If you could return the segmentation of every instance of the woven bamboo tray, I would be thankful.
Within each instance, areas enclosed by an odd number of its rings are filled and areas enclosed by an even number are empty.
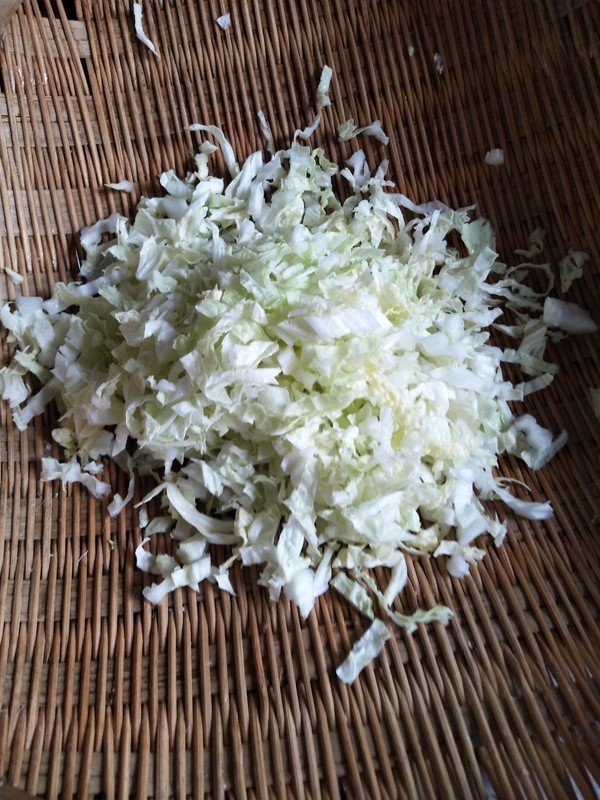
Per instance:
[[[17,788],[45,797],[418,798],[594,798],[600,778],[599,739],[600,422],[593,415],[588,388],[600,386],[600,353],[597,336],[569,337],[551,351],[563,369],[548,391],[528,397],[527,408],[554,433],[566,428],[570,444],[542,471],[534,474],[512,459],[503,462],[503,471],[530,484],[535,499],[550,498],[557,513],[547,524],[513,520],[505,546],[494,550],[462,581],[451,579],[437,563],[412,562],[404,609],[447,603],[456,613],[449,627],[422,627],[411,638],[399,633],[350,688],[336,680],[334,668],[365,626],[331,591],[304,623],[285,599],[275,605],[253,584],[256,574],[234,573],[235,598],[206,585],[199,596],[181,590],[156,609],[143,601],[133,551],[142,534],[130,509],[114,521],[77,486],[65,494],[37,479],[50,417],[20,436],[4,403],[0,411],[0,776]],[[393,0],[144,0],[144,23],[160,54],[159,59],[134,38],[131,4],[122,0],[25,1],[6,29],[0,48],[0,259],[26,278],[22,291],[45,295],[54,281],[75,275],[76,231],[113,211],[131,214],[140,195],[159,191],[157,175],[170,166],[185,174],[199,142],[183,129],[191,121],[221,124],[242,157],[263,145],[255,111],[264,109],[279,147],[314,117],[316,85],[323,63],[335,67],[331,106],[315,139],[340,163],[353,149],[336,141],[335,126],[349,117],[363,123],[379,118],[392,138],[387,154],[398,188],[417,201],[437,198],[456,207],[473,203],[495,225],[501,254],[508,259],[538,225],[547,231],[546,255],[556,262],[570,247],[590,253],[587,271],[569,295],[600,319],[599,6],[585,0],[419,1]],[[126,178],[135,183],[132,195],[106,191],[102,184]],[[505,149],[505,166],[485,166],[484,153],[494,146]],[[373,161],[387,156],[377,141],[360,141]],[[15,286],[1,273],[1,298],[14,296]],[[221,31],[214,20],[231,11],[232,27]]]

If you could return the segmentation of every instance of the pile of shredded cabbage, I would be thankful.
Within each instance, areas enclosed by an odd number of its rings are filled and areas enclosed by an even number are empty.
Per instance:
[[[209,161],[217,147],[206,140],[185,180],[170,171],[161,175],[164,197],[142,199],[132,224],[117,213],[82,232],[81,281],[55,284],[51,298],[21,297],[0,307],[0,319],[16,349],[12,363],[0,371],[0,390],[21,430],[53,400],[61,415],[52,437],[64,449],[65,459],[43,458],[42,479],[80,482],[99,499],[112,490],[101,478],[106,459],[113,459],[131,477],[127,497],[113,496],[108,509],[114,516],[132,499],[137,476],[154,476],[157,485],[141,502],[140,518],[146,537],[136,552],[138,567],[159,577],[144,593],[155,604],[179,586],[197,588],[206,578],[233,593],[228,571],[234,562],[261,566],[260,581],[275,601],[283,590],[306,617],[331,583],[372,620],[374,599],[387,617],[411,632],[419,622],[450,619],[444,606],[404,616],[391,606],[407,580],[406,555],[445,556],[450,574],[461,577],[485,552],[473,544],[484,533],[500,544],[507,528],[483,503],[493,497],[527,518],[544,519],[552,514],[550,504],[520,500],[494,472],[500,453],[513,453],[537,469],[566,442],[564,432],[556,440],[529,415],[516,417],[508,403],[549,384],[557,368],[542,359],[549,330],[566,305],[527,287],[528,271],[542,268],[552,285],[549,265],[507,267],[498,261],[489,224],[436,203],[417,207],[385,180],[385,162],[372,172],[361,150],[341,170],[349,195],[342,202],[331,183],[339,167],[295,138],[289,149],[265,157],[256,151],[240,166],[221,130],[210,126],[193,126],[215,137],[231,176],[227,180],[210,174]],[[342,680],[352,680],[388,638],[387,627],[377,619],[338,671]],[[491,345],[489,330],[505,305],[513,309],[513,323],[499,327],[516,341],[514,349]],[[174,555],[150,553],[147,543],[156,532],[169,532],[177,544]],[[525,379],[516,386],[502,376],[502,361],[520,364]],[[365,570],[381,565],[391,568],[389,585],[379,588]],[[225,563],[214,563],[212,544],[227,546]],[[41,382],[40,390],[30,395],[29,372]]]

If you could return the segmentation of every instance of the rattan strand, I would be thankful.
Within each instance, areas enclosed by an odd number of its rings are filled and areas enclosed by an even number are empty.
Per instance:
[[[77,486],[64,494],[39,483],[39,464],[55,411],[19,435],[4,404],[0,408],[0,776],[18,788],[46,797],[423,798],[549,798],[594,797],[593,780],[600,783],[598,742],[599,702],[600,426],[592,411],[588,388],[600,385],[599,335],[565,340],[552,349],[563,370],[548,391],[528,398],[527,406],[549,429],[569,431],[569,446],[541,472],[535,474],[508,457],[501,471],[531,485],[534,498],[551,498],[557,513],[547,524],[511,519],[508,541],[461,581],[452,580],[436,563],[412,563],[403,608],[448,603],[457,614],[447,629],[436,626],[396,637],[350,688],[337,682],[333,669],[365,624],[334,595],[323,597],[305,624],[286,600],[271,604],[250,573],[234,572],[235,598],[206,585],[199,596],[183,590],[155,610],[143,602],[133,552],[141,533],[131,509],[114,521]],[[505,0],[495,3],[364,0],[231,0],[226,8],[214,0],[145,0],[143,21],[161,56],[157,58],[135,39],[130,3],[121,0],[25,1],[4,32],[0,48],[0,260],[25,277],[21,291],[46,295],[54,282],[76,274],[77,230],[114,210],[130,215],[140,195],[158,191],[157,174],[170,167],[186,172],[199,141],[183,128],[194,121],[221,124],[242,156],[263,145],[255,111],[264,109],[278,146],[314,116],[316,83],[324,62],[335,68],[330,107],[314,140],[339,161],[349,156],[353,145],[336,142],[335,127],[349,116],[363,123],[379,117],[392,138],[387,152],[372,140],[360,141],[371,160],[387,157],[399,189],[418,201],[437,198],[456,206],[473,204],[492,221],[505,259],[540,225],[547,231],[547,255],[555,262],[571,247],[591,254],[587,270],[568,297],[600,315],[600,140],[597,111],[600,93],[600,12],[593,0]],[[109,192],[102,185],[126,177],[134,182],[132,195]],[[503,147],[507,162],[498,169],[483,164],[491,147]],[[16,287],[0,272],[0,297],[14,298]],[[214,21],[229,10],[233,26],[224,32]]]

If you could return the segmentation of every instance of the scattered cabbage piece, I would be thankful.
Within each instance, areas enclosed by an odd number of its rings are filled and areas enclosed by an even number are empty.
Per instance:
[[[409,57],[413,57],[415,52],[415,49],[413,45],[409,45],[407,48],[407,52]]]
[[[112,189],[116,191],[131,192],[133,189],[133,185],[131,181],[125,179],[118,182],[112,183],[108,183],[104,184],[105,187]]]
[[[22,275],[14,270],[8,267],[3,267],[3,269],[6,274],[15,285],[20,285],[23,283],[24,279]]]
[[[143,28],[142,18],[143,12],[143,7],[142,3],[133,2],[134,23],[135,31],[137,37],[152,53],[158,57],[158,53],[154,44],[146,34]]]
[[[451,540],[444,540],[439,545],[434,552],[434,557],[445,556],[449,558],[447,565],[447,569],[450,575],[457,578],[464,577],[469,574],[470,565],[474,564],[485,557],[485,551],[470,545]]]
[[[306,617],[330,582],[369,616],[369,592],[389,618],[409,632],[421,622],[448,622],[451,610],[439,607],[405,616],[391,607],[407,581],[406,557],[446,557],[452,574],[463,575],[484,551],[472,544],[485,533],[500,545],[507,529],[484,503],[495,498],[528,519],[546,519],[553,511],[548,503],[518,499],[495,473],[499,453],[510,452],[537,469],[566,442],[565,433],[554,439],[529,416],[516,417],[508,403],[547,386],[556,369],[543,358],[549,327],[584,312],[545,298],[552,285],[549,265],[499,263],[490,224],[436,202],[418,205],[394,190],[383,163],[373,171],[359,150],[340,173],[349,195],[342,201],[333,188],[338,169],[323,152],[300,143],[301,130],[286,151],[253,153],[240,165],[224,133],[214,126],[192,125],[189,130],[207,134],[218,143],[202,142],[192,171],[183,179],[170,170],[162,174],[163,197],[141,199],[132,223],[116,213],[82,231],[82,281],[55,284],[51,299],[24,297],[0,306],[0,319],[16,352],[11,363],[0,370],[0,390],[21,430],[53,400],[61,416],[51,436],[65,453],[65,463],[44,459],[42,478],[81,483],[96,497],[106,498],[111,488],[99,479],[105,459],[111,459],[130,476],[126,497],[114,496],[107,509],[115,515],[132,500],[138,475],[152,475],[157,483],[137,507],[147,537],[136,550],[137,565],[158,577],[144,595],[155,603],[182,585],[197,590],[204,579],[231,593],[231,565],[260,565],[260,583],[275,601],[283,591]],[[347,680],[384,643],[388,629],[378,621],[340,672]],[[505,304],[516,314],[517,324],[505,327],[516,343],[503,351],[488,340]],[[150,553],[147,539],[158,532],[169,533],[176,545],[173,555]],[[518,364],[530,379],[514,387],[502,374],[503,361]],[[385,592],[364,571],[381,565],[393,570]],[[219,147],[229,174],[228,179],[210,174],[209,159]],[[546,291],[533,291],[525,282],[532,268],[549,276]],[[214,564],[213,543],[227,548],[226,561]],[[345,577],[332,578],[333,569],[351,572],[357,588]],[[463,239],[463,254],[450,244],[452,237]],[[152,499],[160,508],[153,520],[147,510]],[[28,373],[42,385],[31,395]]]
[[[443,60],[441,55],[438,51],[434,55],[434,64],[436,69],[439,75],[440,74],[441,75],[444,69]]]
[[[331,101],[329,97],[329,91],[333,73],[332,68],[326,65],[323,68],[317,89],[317,102],[321,109],[331,105]]]
[[[366,666],[378,656],[385,643],[391,638],[391,633],[385,624],[380,619],[374,619],[369,627],[357,642],[353,646],[349,654],[336,671],[338,678],[348,684],[352,683]]]
[[[26,402],[30,394],[30,390],[23,377],[28,372],[27,368],[22,366],[20,369],[16,363],[9,368],[4,367],[0,369],[0,393],[13,411],[19,409],[22,403]]]
[[[439,622],[446,627],[454,613],[446,606],[436,606],[428,610],[419,609],[410,614],[404,614],[393,609],[386,593],[382,593],[374,579],[369,575],[360,570],[355,570],[354,575],[357,581],[365,586],[377,599],[384,613],[399,627],[403,628],[408,635],[413,634],[419,624],[427,624],[433,622]]]
[[[269,154],[273,155],[274,151],[274,147],[273,140],[269,124],[263,111],[259,110],[257,113],[261,128],[261,131],[265,140],[265,145],[266,149]]]
[[[483,161],[488,165],[495,166],[499,166],[503,165],[505,160],[504,155],[504,150],[500,148],[494,148],[487,151]]]
[[[216,20],[217,25],[223,30],[227,30],[231,25],[231,13],[226,13],[226,14],[219,16]]]
[[[530,414],[525,414],[517,419],[514,425],[514,430],[521,439],[519,443],[521,458],[532,468],[537,470],[544,466],[567,442],[567,435],[564,430],[554,441],[548,429],[543,428]]]
[[[340,141],[347,141],[361,134],[371,135],[385,145],[389,144],[389,138],[384,132],[382,128],[382,124],[380,120],[376,120],[372,123],[363,127],[359,127],[355,124],[353,119],[349,119],[338,126],[338,137]]]
[[[569,290],[573,282],[581,278],[583,274],[583,266],[590,259],[587,253],[570,249],[567,255],[558,263],[559,270],[561,290],[564,294]]]
[[[80,233],[80,241],[83,248],[90,254],[93,250],[101,241],[103,235],[108,233],[113,234],[116,232],[117,223],[124,218],[115,212],[105,219],[99,220],[95,223],[82,229]]]
[[[528,241],[530,257],[539,253],[543,251],[543,244],[546,234],[545,230],[538,227],[530,234]]]
[[[373,602],[366,589],[356,581],[352,579],[344,572],[338,572],[329,584],[334,588],[363,615],[372,620],[374,617]]]
[[[100,498],[110,492],[111,488],[110,484],[100,481],[93,473],[93,464],[90,471],[89,464],[82,468],[78,460],[74,457],[67,462],[60,463],[57,459],[50,457],[44,457],[41,459],[42,467],[41,480],[44,481],[60,480],[63,486],[70,483],[81,483],[95,498]]]
[[[530,259],[541,253],[543,250],[546,233],[544,229],[537,227],[530,235],[528,239],[528,245],[527,249],[516,249],[514,254]]]
[[[547,326],[558,328],[567,333],[574,334],[587,334],[596,332],[598,329],[589,312],[576,304],[551,297],[547,297],[544,303],[543,314],[543,321]]]
[[[392,568],[390,580],[383,594],[383,600],[387,605],[391,605],[395,599],[405,587],[408,579],[408,570],[405,556],[402,554],[397,563]]]
[[[322,114],[318,113],[312,123],[311,123],[303,129],[300,129],[295,132],[294,140],[300,138],[304,140],[308,140],[319,126],[321,121],[321,115]]]

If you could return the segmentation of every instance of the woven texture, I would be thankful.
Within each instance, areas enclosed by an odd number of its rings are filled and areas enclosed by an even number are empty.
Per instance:
[[[21,436],[4,404],[0,407],[0,776],[20,789],[49,797],[418,798],[592,798],[600,775],[598,739],[599,702],[600,424],[593,413],[588,387],[600,387],[598,335],[562,340],[550,353],[563,368],[549,390],[527,399],[527,409],[553,431],[568,430],[569,445],[539,474],[508,458],[501,471],[529,484],[535,499],[550,498],[557,513],[547,524],[512,520],[507,540],[460,582],[429,561],[413,562],[402,606],[405,610],[445,603],[456,611],[450,626],[421,627],[411,638],[399,632],[350,688],[336,680],[334,668],[365,626],[333,592],[323,597],[305,623],[285,599],[273,605],[250,573],[234,572],[235,598],[206,585],[199,595],[181,590],[155,609],[143,601],[133,551],[142,536],[131,509],[114,520],[77,485],[66,493],[39,481],[39,462],[48,439],[53,410]],[[571,248],[591,254],[585,273],[568,294],[600,319],[600,138],[598,130],[600,24],[598,3],[583,0],[413,1],[398,0],[246,0],[145,0],[143,21],[160,57],[135,40],[131,3],[120,0],[26,1],[5,29],[0,51],[0,260],[25,277],[21,292],[46,295],[53,283],[76,275],[77,231],[114,210],[130,214],[139,196],[159,191],[157,175],[168,167],[186,173],[199,142],[183,128],[194,121],[221,125],[242,157],[263,146],[255,112],[264,110],[279,147],[314,117],[316,83],[325,62],[335,68],[330,107],[315,138],[339,164],[356,145],[336,142],[335,127],[350,116],[363,125],[379,117],[392,140],[387,150],[371,139],[360,142],[373,162],[387,156],[398,188],[418,202],[436,198],[455,206],[474,204],[495,226],[501,255],[507,260],[537,226],[547,230],[546,254],[556,262]],[[127,177],[135,184],[132,195],[107,191],[102,185]],[[487,149],[504,148],[506,164],[496,169],[483,163]],[[15,285],[1,273],[0,297],[15,297]],[[230,10],[232,26],[223,31],[214,20]],[[124,478],[113,471],[111,480],[124,491]]]

